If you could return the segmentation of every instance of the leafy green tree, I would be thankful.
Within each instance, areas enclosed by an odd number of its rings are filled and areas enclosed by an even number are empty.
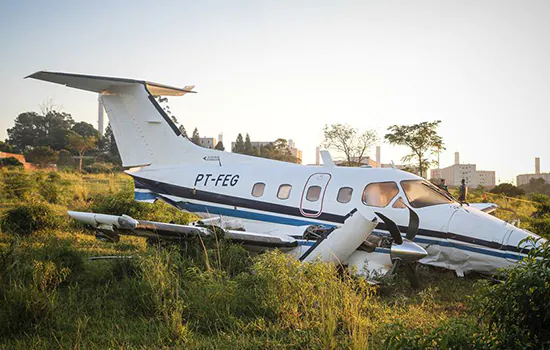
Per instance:
[[[533,217],[538,218],[546,218],[550,219],[550,197],[546,195],[542,194],[533,194],[531,198],[531,200],[537,203],[535,204],[536,210],[533,214]]]
[[[54,150],[59,150],[65,148],[68,143],[68,135],[74,122],[70,114],[56,111],[50,111],[44,116],[31,112],[22,113],[16,118],[14,127],[8,129],[8,143],[14,147],[15,151],[19,152],[23,152],[34,147],[43,146],[47,146]]]
[[[6,142],[2,141],[0,141],[0,152],[13,153],[15,152],[15,150],[11,145]]]
[[[174,124],[178,125],[179,124],[177,119],[176,117],[172,112],[169,105],[168,104],[168,98],[164,96],[155,96],[155,100],[156,99],[158,103],[164,111],[171,119],[174,123]]]
[[[401,159],[405,162],[417,161],[420,176],[424,177],[431,164],[435,162],[428,157],[445,149],[442,137],[437,134],[437,128],[441,121],[437,120],[432,122],[423,122],[418,124],[408,125],[393,125],[388,128],[389,133],[383,137],[391,144],[406,146],[410,149],[410,153]]]
[[[109,123],[105,130],[105,134],[101,140],[101,149],[107,156],[107,161],[108,161],[116,165],[122,165],[122,163],[114,135],[112,129]]]
[[[501,183],[489,191],[492,193],[499,194],[503,194],[510,197],[515,197],[520,196],[525,194],[525,191],[522,189],[517,187],[512,184],[508,183]]]
[[[97,138],[92,136],[86,137],[87,136],[82,136],[76,133],[69,134],[69,144],[70,148],[74,150],[78,153],[79,163],[79,171],[82,172],[82,166],[83,160],[85,153],[91,149],[95,148],[97,144]]]
[[[328,149],[333,149],[344,154],[346,161],[346,165],[351,166],[357,166],[361,164],[366,155],[366,153],[374,144],[377,141],[378,137],[374,130],[370,130],[360,133],[357,129],[345,124],[337,123],[329,126],[325,124],[324,131],[324,137],[323,146]]]
[[[44,167],[52,164],[56,164],[58,157],[58,152],[46,146],[38,146],[26,152],[25,155],[26,160],[30,162],[35,164],[40,167]]]
[[[225,148],[222,142],[223,141],[219,141],[216,145],[215,148],[216,150],[225,151]]]
[[[195,144],[200,146],[200,136],[197,128],[195,126],[195,128],[192,135],[191,142],[193,142]]]
[[[99,131],[94,128],[91,124],[84,122],[78,122],[73,125],[71,129],[73,131],[84,137],[93,137],[99,140],[100,136],[100,135]]]
[[[525,185],[519,186],[527,193],[541,193],[550,196],[550,184],[546,183],[544,179],[542,178],[531,178],[529,183]]]
[[[249,134],[247,133],[245,138],[244,145],[243,153],[249,155],[253,155],[254,153],[254,149],[251,142]]]
[[[75,165],[75,161],[72,154],[68,150],[62,149],[64,150],[59,151],[57,165],[60,166],[67,166],[74,167]]]
[[[239,133],[236,139],[235,145],[234,146],[232,150],[232,152],[237,153],[243,153],[245,148],[243,138],[241,133]]]

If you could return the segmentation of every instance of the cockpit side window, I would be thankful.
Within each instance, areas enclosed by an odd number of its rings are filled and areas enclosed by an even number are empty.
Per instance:
[[[392,208],[397,208],[402,209],[406,208],[406,206],[405,202],[404,202],[402,197],[399,197],[394,203],[392,206]]]
[[[397,195],[399,191],[397,184],[394,182],[381,182],[379,183],[372,183],[366,186],[364,190],[362,195],[362,199],[363,203],[369,206],[380,207],[386,207],[393,199]]]
[[[414,208],[422,208],[424,207],[442,204],[452,203],[454,201],[449,197],[442,193],[433,185],[425,181],[419,180],[407,180],[400,182],[410,204]]]

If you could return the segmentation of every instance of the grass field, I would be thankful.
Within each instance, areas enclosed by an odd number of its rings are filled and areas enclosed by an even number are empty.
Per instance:
[[[125,213],[137,218],[185,223],[194,217],[175,210],[162,203],[146,204],[132,202],[133,187],[130,180],[125,174],[99,175],[24,173],[2,171],[3,186],[0,196],[0,219],[10,209],[22,204],[35,209],[46,207],[48,212],[38,211],[44,227],[23,238],[4,232],[0,235],[0,348],[40,349],[95,348],[191,348],[217,349],[314,348],[322,349],[343,348],[359,349],[374,348],[487,348],[498,344],[484,322],[478,322],[479,314],[470,300],[476,291],[479,277],[475,275],[459,278],[449,271],[417,266],[423,289],[414,292],[400,274],[383,286],[370,286],[365,281],[344,274],[333,266],[319,263],[303,265],[276,251],[252,258],[241,247],[222,240],[158,246],[136,237],[123,237],[119,243],[108,243],[96,240],[92,232],[69,220],[65,210],[90,210],[120,214]],[[534,209],[528,201],[511,204],[516,212],[527,217]],[[91,257],[117,255],[127,258],[91,260]],[[509,210],[499,215],[509,215]]]

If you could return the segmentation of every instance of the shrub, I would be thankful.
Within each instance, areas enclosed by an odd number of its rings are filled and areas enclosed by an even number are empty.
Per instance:
[[[47,203],[35,202],[32,201],[27,203],[21,204],[7,211],[0,222],[0,227],[3,232],[21,236],[27,236],[38,230],[45,229],[53,229],[58,227],[61,223],[61,219],[51,208]]]
[[[479,284],[474,300],[482,318],[486,319],[489,323],[490,331],[494,332],[505,348],[542,348],[550,342],[550,306],[548,302],[550,296],[550,243],[530,239],[533,246],[528,255],[521,263],[504,271],[503,282],[491,285],[485,281]]]
[[[0,159],[0,167],[5,167],[3,166],[10,167],[22,167],[23,165],[20,161],[13,157],[8,157],[10,158],[4,158]]]
[[[441,324],[428,331],[420,328],[407,329],[404,325],[400,324],[390,325],[390,335],[385,339],[383,348],[392,349],[486,349],[493,348],[495,345],[483,330],[482,326],[472,320],[466,319],[451,318],[442,322]]]
[[[53,261],[38,261],[27,257],[23,257],[17,246],[12,245],[9,250],[0,254],[0,311],[0,325],[0,336],[10,336],[31,330],[37,326],[51,326],[54,320],[57,307],[58,287],[67,277],[70,271],[65,267],[58,267]]]
[[[56,172],[50,172],[45,179],[41,179],[38,190],[41,196],[48,202],[54,204],[58,204],[63,202],[64,197],[64,192],[63,188],[64,184],[60,175]]]
[[[115,215],[127,215],[136,219],[175,223],[178,224],[187,224],[192,216],[191,214],[179,210],[159,200],[153,204],[134,201],[133,187],[127,186],[117,193],[99,196],[95,198],[90,210],[94,212]]]
[[[29,197],[31,193],[35,188],[35,184],[28,173],[23,171],[2,171],[2,177],[1,192],[6,199],[16,199],[23,200]]]
[[[92,164],[84,167],[84,171],[87,173],[111,173],[114,171],[118,170],[118,167],[113,164],[109,163],[94,163]]]
[[[135,261],[128,261],[117,267],[118,272],[123,272],[128,278],[129,288],[126,289],[126,300],[130,302],[128,308],[149,317],[153,317],[167,326],[173,339],[185,338],[187,334],[187,327],[183,319],[183,313],[184,305],[182,296],[182,286],[180,274],[178,268],[181,264],[181,258],[174,249],[155,250],[152,254]]]

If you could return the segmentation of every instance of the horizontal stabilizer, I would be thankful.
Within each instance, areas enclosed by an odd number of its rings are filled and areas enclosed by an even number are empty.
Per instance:
[[[178,88],[166,85],[145,81],[129,79],[87,75],[55,72],[40,71],[25,77],[59,84],[78,89],[104,94],[109,94],[113,92],[114,88],[127,87],[137,84],[144,85],[152,96],[181,96],[187,93],[196,93],[192,90],[194,85]]]

